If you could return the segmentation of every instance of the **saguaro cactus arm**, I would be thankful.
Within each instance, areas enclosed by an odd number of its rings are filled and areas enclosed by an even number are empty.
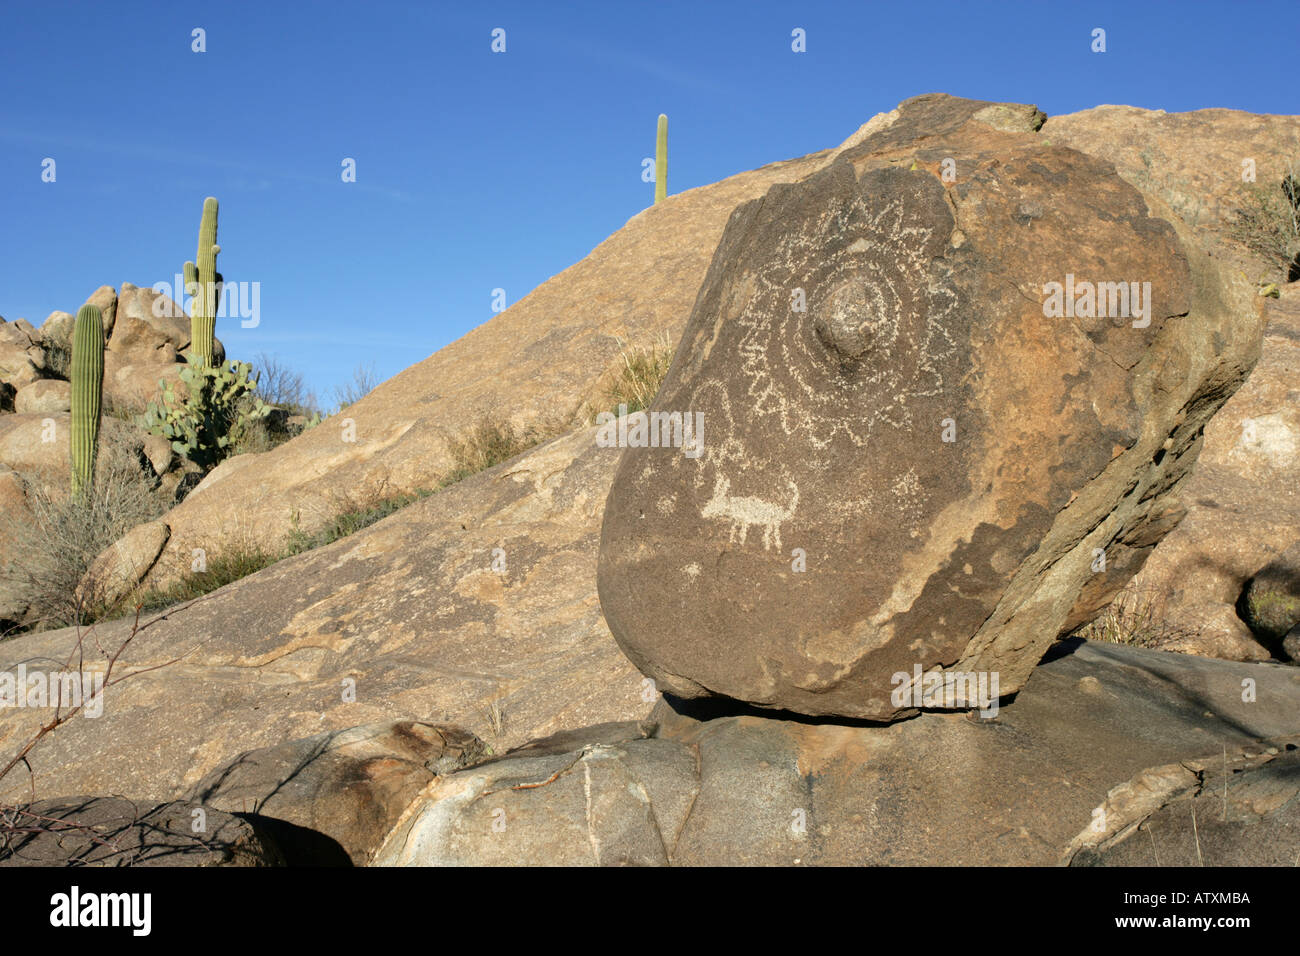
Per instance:
[[[92,488],[100,422],[104,358],[104,335],[102,315],[98,306],[86,305],[79,310],[74,324],[71,379],[71,420],[70,453],[72,469],[71,485],[74,494],[81,494]]]
[[[660,114],[658,118],[655,175],[655,204],[666,198],[667,162],[667,136],[668,122],[666,114]]]

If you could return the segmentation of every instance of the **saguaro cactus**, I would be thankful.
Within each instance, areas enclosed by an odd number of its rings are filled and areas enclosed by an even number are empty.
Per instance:
[[[187,261],[184,266],[184,279],[187,293],[192,297],[191,332],[191,355],[193,364],[202,367],[210,367],[213,362],[215,319],[219,298],[220,274],[216,272],[216,257],[220,250],[217,240],[218,200],[209,196],[204,202],[196,256],[197,264]]]
[[[667,136],[668,122],[666,114],[661,114],[658,118],[655,175],[655,204],[666,198],[667,160]]]
[[[98,306],[86,305],[81,307],[75,320],[72,349],[71,388],[71,432],[70,441],[73,493],[79,496],[92,488],[100,422],[105,343],[102,314]]]

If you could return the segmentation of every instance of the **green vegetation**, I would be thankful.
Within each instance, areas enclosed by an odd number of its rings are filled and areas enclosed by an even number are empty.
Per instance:
[[[274,555],[254,546],[241,545],[227,548],[212,558],[202,572],[189,572],[164,588],[150,588],[136,594],[133,599],[124,602],[133,614],[137,603],[142,610],[157,610],[200,597],[221,587],[264,569],[287,555]]]
[[[168,438],[174,450],[208,471],[234,451],[257,424],[271,414],[272,408],[256,396],[257,382],[248,363],[229,361],[218,367],[190,366],[181,370],[182,389],[176,390],[171,383],[163,383],[161,401],[149,404],[139,423],[146,431]]]
[[[211,196],[204,200],[196,257],[197,263],[188,261],[184,262],[184,280],[187,292],[193,299],[191,322],[191,361],[198,368],[210,368],[213,363],[216,312],[220,297],[221,275],[216,272],[216,258],[220,250],[217,240],[218,201]]]
[[[322,528],[311,534],[305,533],[295,526],[290,536],[288,545],[283,557],[287,557],[325,546],[363,529],[383,519],[405,507],[432,494],[432,489],[419,489],[414,492],[382,498],[369,505],[339,512]]]
[[[98,307],[87,304],[79,310],[75,322],[72,350],[71,405],[71,456],[72,472],[71,487],[74,498],[80,498],[92,488],[99,435],[104,367],[104,333],[102,315]]]

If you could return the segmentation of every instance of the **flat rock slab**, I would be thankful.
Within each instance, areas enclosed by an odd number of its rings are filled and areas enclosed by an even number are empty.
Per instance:
[[[214,810],[199,810],[194,803],[180,802],[157,805],[116,797],[86,797],[49,799],[0,811],[0,866],[198,867],[221,866],[280,866],[284,861],[277,846],[242,819]]]
[[[547,741],[435,781],[413,802],[375,857],[378,864],[431,865],[677,864],[682,865],[1055,865],[1104,852],[1179,795],[1196,789],[1202,772],[1219,764],[1258,774],[1300,742],[1300,668],[1269,664],[1238,664],[1072,639],[1056,649],[1017,696],[988,720],[935,712],[885,726],[785,719],[749,714],[709,717],[710,703],[662,702],[649,724],[628,724],[620,737],[609,726],[571,734],[567,753]],[[1229,781],[1229,799],[1250,802],[1256,819],[1274,823],[1223,834],[1222,860],[1264,859],[1245,848],[1256,833],[1270,833],[1277,859],[1300,852],[1300,831],[1285,826],[1291,784],[1246,787],[1238,774]],[[1131,782],[1154,769],[1159,786],[1147,803],[1131,799]],[[1168,862],[1188,862],[1171,849]]]
[[[720,696],[798,713],[889,720],[915,712],[893,698],[899,676],[937,669],[997,676],[1002,694],[1018,690],[1052,641],[1106,605],[1180,514],[1172,492],[1194,463],[1201,429],[1255,362],[1264,320],[1252,288],[1194,245],[1184,224],[1153,216],[1147,200],[1106,161],[1042,140],[1034,108],[927,96],[903,104],[896,119],[799,184],[779,185],[733,212],[652,412],[699,421],[698,446],[629,436],[606,506],[598,577],[602,609],[619,646],[664,691],[686,698]]]

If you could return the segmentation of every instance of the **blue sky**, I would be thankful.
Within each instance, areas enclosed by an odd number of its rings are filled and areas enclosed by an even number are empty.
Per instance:
[[[653,200],[653,185],[641,181],[641,160],[653,155],[656,116],[670,116],[669,192],[678,192],[762,165],[836,145],[870,117],[913,95],[937,90],[974,98],[1035,103],[1051,116],[1109,102],[1178,111],[1215,106],[1276,113],[1300,113],[1295,80],[1296,3],[1026,3],[722,2],[406,3],[384,2],[0,2],[0,315],[40,322],[54,309],[73,311],[100,284],[168,282],[194,254],[203,197],[221,200],[219,267],[228,281],[260,282],[260,325],[250,329],[220,318],[217,331],[233,358],[269,353],[302,372],[323,399],[361,363],[386,379],[490,318],[493,289],[504,288],[509,304],[576,261]],[[342,158],[356,159],[357,182],[341,182]],[[791,30],[806,30],[807,53],[791,52]],[[205,29],[207,52],[191,52],[191,30]],[[506,53],[491,52],[491,31],[506,30]],[[1090,51],[1095,27],[1106,29],[1106,53]],[[45,157],[56,159],[56,182],[40,179]]]

